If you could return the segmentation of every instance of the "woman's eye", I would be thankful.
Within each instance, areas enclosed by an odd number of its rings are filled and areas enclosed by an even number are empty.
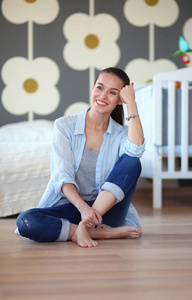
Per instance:
[[[101,86],[97,86],[97,89],[102,90],[102,87]]]
[[[109,94],[116,95],[116,93],[112,91],[109,92],[111,93]]]

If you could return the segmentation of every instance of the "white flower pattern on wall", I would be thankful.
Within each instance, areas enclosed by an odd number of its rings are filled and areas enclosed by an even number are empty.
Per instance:
[[[124,7],[124,14],[127,20],[132,24],[139,27],[149,25],[149,60],[138,58],[131,61],[126,65],[125,70],[128,74],[131,74],[132,78],[136,85],[139,85],[152,80],[153,77],[156,73],[170,71],[177,69],[177,66],[171,61],[167,59],[161,59],[155,60],[155,25],[162,27],[166,27],[170,26],[175,23],[178,18],[179,14],[179,8],[177,3],[173,0],[126,0]]]
[[[64,35],[68,41],[65,45],[63,55],[66,62],[70,67],[76,70],[83,70],[87,69],[91,66],[98,69],[102,69],[109,66],[114,66],[118,63],[120,56],[120,51],[119,47],[116,43],[120,33],[120,28],[119,24],[116,19],[112,16],[107,14],[99,14],[94,16],[90,16],[82,13],[77,13],[72,15],[65,21],[63,29]]]
[[[173,0],[136,0],[138,1],[132,0],[127,0],[124,7],[124,12],[125,16],[130,23],[136,26],[145,26],[150,24],[154,24],[161,27],[166,27],[172,25],[177,20],[179,12],[179,8],[177,3]]]
[[[129,62],[125,68],[125,72],[131,76],[131,81],[133,81],[135,85],[141,85],[152,81],[154,75],[157,73],[165,72],[169,70],[170,71],[177,69],[176,65],[171,61],[166,59],[159,59],[153,62],[151,62],[145,59],[139,58],[133,60]]]
[[[16,115],[20,115],[28,113],[28,119],[33,121],[33,114],[46,115],[52,113],[58,106],[60,99],[59,91],[55,86],[59,79],[59,69],[56,63],[51,59],[44,57],[33,59],[33,22],[43,25],[50,23],[56,18],[59,12],[59,5],[57,0],[7,0],[3,0],[2,5],[2,12],[5,18],[11,23],[20,24],[27,22],[28,30],[28,59],[21,57],[14,57],[5,62],[2,69],[2,79],[7,86],[4,89],[2,93],[2,103],[4,107],[8,112]]]
[[[3,14],[7,20],[13,23],[20,24],[24,23],[28,21],[32,21],[39,24],[47,24],[51,22],[57,17],[59,10],[59,5],[57,0],[13,0],[3,0],[2,5],[2,10]]]
[[[84,102],[79,101],[77,102],[76,102],[68,106],[64,113],[64,115],[76,114],[84,110],[89,108],[90,106],[90,105]]]
[[[20,57],[15,57],[8,60],[4,65],[2,69],[2,78],[6,86],[3,91],[2,96],[2,101],[3,105],[7,111],[13,114],[17,115],[21,115],[27,113],[29,114],[29,120],[33,120],[33,113],[36,113],[40,115],[46,115],[52,113],[58,106],[60,100],[60,96],[58,90],[55,86],[57,84],[59,77],[59,71],[58,67],[55,62],[48,58],[43,57],[37,58],[32,61],[27,60],[26,58]]]

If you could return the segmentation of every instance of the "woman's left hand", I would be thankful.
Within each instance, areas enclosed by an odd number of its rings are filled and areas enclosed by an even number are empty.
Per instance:
[[[140,146],[143,144],[144,140],[143,131],[139,116],[138,115],[139,114],[138,112],[137,105],[135,99],[135,92],[133,83],[129,85],[127,85],[121,89],[120,94],[121,101],[126,104],[127,108],[127,116],[134,115],[136,115],[139,117],[135,119],[131,118],[128,125],[128,140],[137,145]]]
[[[134,101],[135,101],[135,93],[133,83],[129,85],[127,85],[121,89],[120,94],[121,101],[126,104],[130,103]]]

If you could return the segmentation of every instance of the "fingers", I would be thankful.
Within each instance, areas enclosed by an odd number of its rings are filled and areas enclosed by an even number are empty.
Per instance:
[[[97,210],[94,210],[92,216],[86,220],[89,227],[90,228],[94,228],[96,226],[102,227],[102,218],[100,214]]]
[[[134,83],[129,84],[131,85],[127,85],[122,88],[120,92],[120,97],[121,101],[125,103],[125,104],[129,101],[133,99],[134,100],[135,98]]]
[[[97,221],[97,224],[92,222],[88,222],[88,223],[83,222],[84,224],[84,226],[85,224],[87,228],[94,228],[99,227],[103,228],[102,222],[101,220],[99,224]]]
[[[94,211],[96,212],[97,223],[94,224],[98,226],[101,227],[102,227],[102,218],[99,212],[98,211]]]
[[[92,218],[94,219],[90,219],[83,222],[84,225],[88,228],[92,228],[101,227],[102,228],[103,227],[102,223],[102,219],[100,222],[97,218]]]
[[[102,227],[101,222],[102,222],[102,218],[99,212],[93,208],[90,208],[87,215],[82,215],[82,223],[88,228],[94,228],[96,226]]]
[[[90,222],[86,224],[86,227],[89,228],[94,228],[94,224]]]

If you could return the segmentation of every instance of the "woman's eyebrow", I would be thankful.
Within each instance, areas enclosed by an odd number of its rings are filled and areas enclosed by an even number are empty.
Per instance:
[[[119,91],[119,89],[111,87],[110,89],[116,90]],[[99,82],[96,83],[99,84],[103,86],[105,85]]]

